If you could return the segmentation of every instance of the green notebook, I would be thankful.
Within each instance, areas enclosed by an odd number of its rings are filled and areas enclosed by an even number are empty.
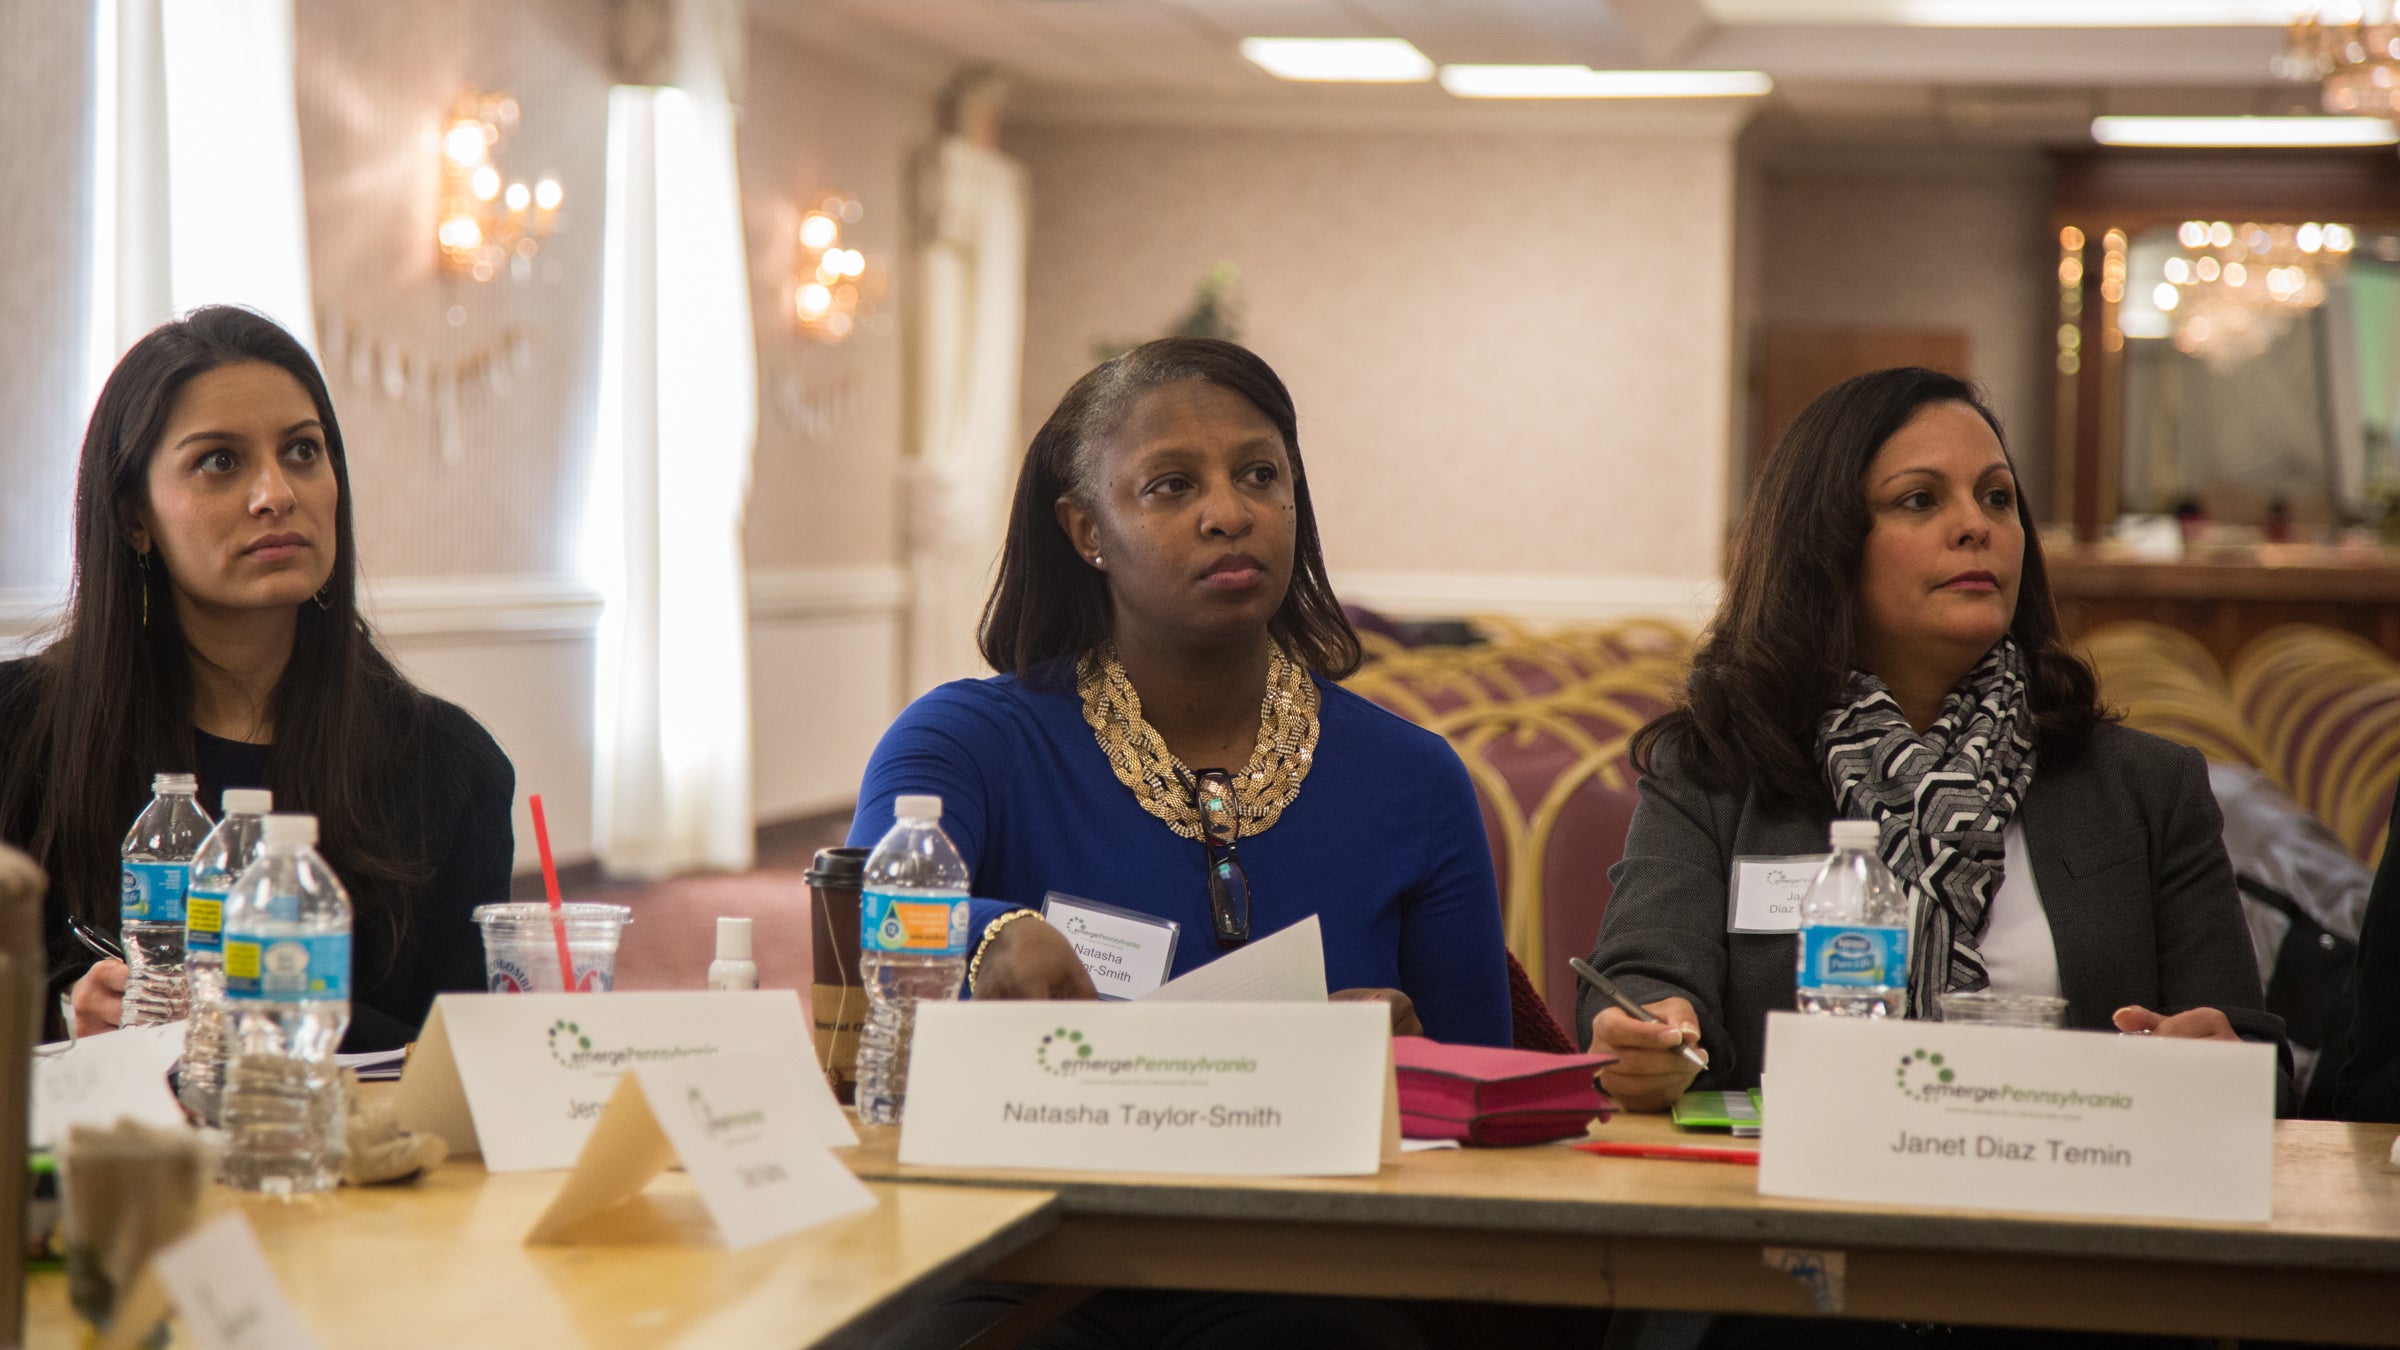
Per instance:
[[[1699,1130],[1729,1130],[1734,1137],[1758,1137],[1763,1129],[1763,1096],[1758,1088],[1745,1091],[1701,1091],[1685,1093],[1672,1107],[1672,1120],[1681,1128]]]

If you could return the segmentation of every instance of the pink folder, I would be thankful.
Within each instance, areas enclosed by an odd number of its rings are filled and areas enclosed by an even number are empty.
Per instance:
[[[1616,1108],[1596,1085],[1596,1073],[1615,1058],[1606,1054],[1563,1055],[1524,1050],[1442,1044],[1419,1037],[1395,1037],[1394,1050],[1403,1133],[1412,1138],[1455,1139],[1478,1145],[1511,1145],[1543,1142],[1583,1134],[1592,1119],[1603,1119]]]

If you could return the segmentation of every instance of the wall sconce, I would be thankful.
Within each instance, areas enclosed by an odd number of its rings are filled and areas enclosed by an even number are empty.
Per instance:
[[[442,163],[442,196],[438,215],[437,244],[446,270],[489,282],[505,268],[519,281],[531,276],[531,261],[553,229],[564,189],[554,176],[545,176],[532,184],[504,180],[492,158],[507,134],[515,128],[519,112],[516,100],[504,94],[486,94],[471,89],[461,96],[443,125],[439,146]]]
[[[829,344],[838,344],[854,332],[866,306],[880,293],[883,278],[879,267],[872,268],[862,251],[842,245],[841,229],[862,219],[864,210],[858,201],[836,195],[828,197],[800,218],[793,298],[795,318],[803,331]]]

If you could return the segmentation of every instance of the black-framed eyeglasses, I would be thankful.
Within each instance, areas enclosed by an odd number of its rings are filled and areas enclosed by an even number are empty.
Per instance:
[[[1231,776],[1222,769],[1201,770],[1193,779],[1194,805],[1201,822],[1201,837],[1207,856],[1207,874],[1212,914],[1212,930],[1219,945],[1229,947],[1246,943],[1250,935],[1251,888],[1238,854],[1240,823]]]

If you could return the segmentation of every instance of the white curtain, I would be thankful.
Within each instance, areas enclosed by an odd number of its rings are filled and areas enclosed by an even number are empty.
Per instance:
[[[1023,171],[1014,161],[965,139],[953,136],[939,144],[922,166],[918,187],[922,247],[919,263],[914,396],[919,437],[909,469],[908,554],[911,588],[909,675],[913,691],[988,672],[976,646],[976,626],[992,581],[1023,443],[1018,408],[1023,336],[1028,194]]]
[[[294,9],[287,0],[96,0],[91,297],[88,349],[92,395],[127,346],[171,315],[211,302],[241,304],[269,315],[314,350],[313,306],[295,91]]]
[[[756,369],[734,137],[722,27],[704,5],[679,5],[668,14],[677,53],[675,87],[617,86],[610,96],[599,432],[589,517],[591,578],[606,598],[598,655],[594,835],[597,854],[610,873],[650,878],[697,869],[744,869],[754,860],[743,524],[755,432]]]

